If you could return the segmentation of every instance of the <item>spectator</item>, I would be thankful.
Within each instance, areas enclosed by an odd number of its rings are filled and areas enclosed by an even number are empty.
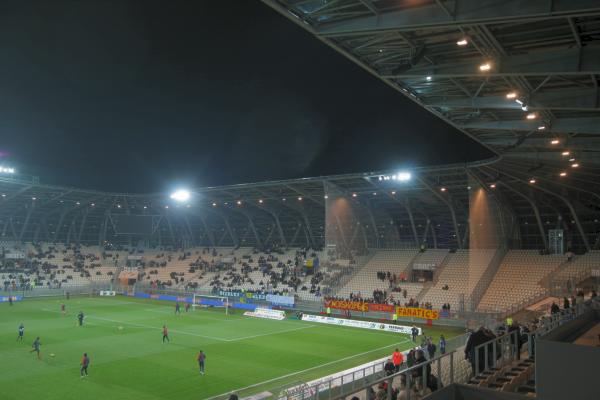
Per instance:
[[[399,372],[401,364],[404,362],[404,357],[402,353],[400,352],[398,348],[396,348],[393,354],[393,363],[395,370],[395,372]]]
[[[385,364],[384,367],[384,369],[386,376],[389,376],[395,373],[396,370],[394,364],[391,359],[388,359]]]
[[[439,341],[440,351],[442,355],[446,353],[446,340],[443,334],[442,334]]]
[[[554,302],[553,302],[550,309],[551,310],[551,314],[556,314],[560,312],[559,306]]]
[[[435,357],[436,347],[431,337],[430,337],[427,342],[427,350],[429,357],[429,359],[431,359]]]

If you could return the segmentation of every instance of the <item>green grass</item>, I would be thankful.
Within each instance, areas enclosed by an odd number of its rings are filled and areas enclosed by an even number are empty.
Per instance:
[[[0,398],[4,400],[133,399],[204,399],[254,385],[239,394],[246,395],[265,390],[275,390],[290,384],[322,377],[390,354],[394,347],[410,348],[408,336],[397,334],[310,323],[296,320],[275,321],[243,317],[240,311],[227,317],[222,310],[199,310],[174,316],[173,303],[127,298],[96,298],[78,297],[67,301],[55,298],[40,300],[27,299],[10,307],[7,303],[0,303]],[[92,358],[88,378],[79,379],[79,362],[84,351]],[[205,376],[199,375],[195,356],[201,348],[207,355]],[[449,338],[461,333],[455,330],[429,328],[426,333],[437,338],[442,332]],[[42,361],[29,351],[36,335],[41,337]],[[161,328],[164,323],[170,328],[171,343],[163,345]],[[85,327],[76,327],[76,315],[81,309],[87,316]],[[21,343],[16,341],[18,324],[25,323],[25,340]],[[60,305],[66,301],[68,314],[64,317],[60,312]]]

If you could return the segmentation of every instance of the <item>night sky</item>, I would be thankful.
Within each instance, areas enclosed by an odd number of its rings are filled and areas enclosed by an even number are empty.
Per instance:
[[[174,185],[207,186],[343,173],[393,169],[401,167],[477,160],[491,155],[479,145],[379,81],[258,0],[220,1],[4,1],[0,6],[0,163],[15,165],[22,172],[39,176],[42,183],[111,191],[146,192],[170,190]]]

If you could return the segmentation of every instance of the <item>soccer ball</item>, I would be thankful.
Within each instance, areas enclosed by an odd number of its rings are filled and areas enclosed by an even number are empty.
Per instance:
[[[55,354],[54,353],[50,353],[50,357],[55,357]]]
[[[118,326],[118,330],[123,330],[123,326]]]

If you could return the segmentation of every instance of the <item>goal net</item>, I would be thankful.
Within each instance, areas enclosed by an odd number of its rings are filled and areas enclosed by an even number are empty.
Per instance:
[[[194,294],[192,300],[192,309],[195,310],[199,307],[202,308],[223,308],[228,315],[230,306],[229,301],[227,297],[215,296]]]

